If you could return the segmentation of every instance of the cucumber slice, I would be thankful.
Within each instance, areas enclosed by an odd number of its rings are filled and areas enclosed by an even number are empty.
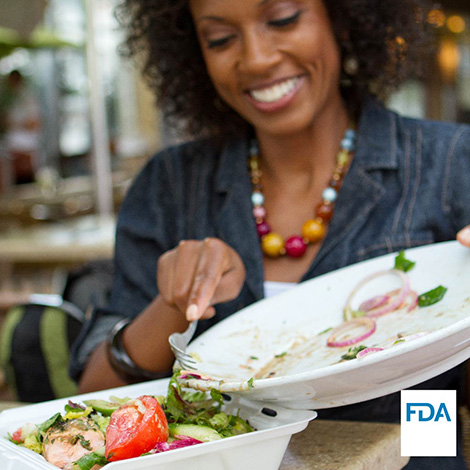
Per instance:
[[[203,442],[207,442],[222,439],[222,436],[215,430],[207,426],[198,425],[190,424],[175,424],[173,423],[169,425],[169,433],[171,437],[180,436],[187,436],[198,440]]]
[[[90,406],[96,411],[100,413],[104,416],[109,416],[116,410],[120,408],[121,404],[98,399],[92,399],[90,400],[85,400],[84,403],[86,406]]]

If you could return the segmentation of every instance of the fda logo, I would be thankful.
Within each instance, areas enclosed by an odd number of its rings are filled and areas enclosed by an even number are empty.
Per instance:
[[[401,456],[456,456],[456,391],[438,390],[403,390],[401,394]]]
[[[418,413],[418,421],[432,421],[430,420],[438,421],[442,418],[446,419],[447,421],[451,421],[451,419],[445,403],[440,403],[439,407],[436,414],[434,407],[431,403],[406,403],[406,421],[411,422],[411,415]]]

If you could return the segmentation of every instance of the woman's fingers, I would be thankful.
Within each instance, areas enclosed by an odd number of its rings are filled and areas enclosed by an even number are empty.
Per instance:
[[[174,263],[174,277],[172,289],[172,302],[182,312],[186,312],[188,305],[188,297],[194,281],[194,278],[201,254],[201,242],[194,240],[183,240],[178,246]]]
[[[159,293],[168,305],[178,308],[182,312],[186,311],[187,305],[188,294],[191,288],[195,270],[199,259],[199,248],[200,242],[192,240],[184,240],[179,243],[177,247],[164,253],[158,260],[157,273],[157,281]]]
[[[216,298],[216,293],[223,277],[224,273],[230,269],[230,253],[226,244],[215,238],[207,238],[202,243],[201,250],[197,267],[194,276],[188,299],[188,306],[186,312],[186,316],[189,321],[195,320],[201,317],[204,312],[214,303],[224,300],[220,298]]]
[[[177,307],[186,317],[190,321],[201,318],[209,318],[215,314],[213,304],[230,300],[237,296],[243,284],[245,276],[245,271],[242,261],[236,252],[221,240],[214,238],[208,238],[203,241],[189,240],[182,241],[175,249],[169,251],[159,258],[157,277],[159,291],[165,301],[170,305]]]
[[[463,245],[467,247],[470,247],[470,225],[465,227],[458,232],[456,237],[459,242]]]

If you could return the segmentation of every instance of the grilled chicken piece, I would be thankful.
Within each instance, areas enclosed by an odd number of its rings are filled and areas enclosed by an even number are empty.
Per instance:
[[[49,429],[44,437],[44,442],[43,455],[48,462],[62,469],[69,470],[73,469],[73,463],[83,456],[104,446],[105,442],[104,436],[94,421],[88,418],[78,418],[69,420],[64,423],[59,423],[53,426]]]

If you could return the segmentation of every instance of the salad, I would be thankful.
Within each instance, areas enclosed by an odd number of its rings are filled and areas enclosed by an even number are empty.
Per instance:
[[[213,388],[210,392],[201,392],[183,388],[178,379],[182,371],[177,371],[170,380],[166,396],[143,395],[134,399],[126,397],[122,398],[111,396],[109,400],[85,400],[81,403],[76,403],[69,400],[62,413],[58,412],[42,423],[36,424],[27,423],[8,435],[8,439],[15,444],[29,449],[43,456],[49,463],[66,470],[96,470],[111,462],[151,454],[155,454],[254,431],[253,427],[247,421],[236,415],[223,412],[224,396]]]

